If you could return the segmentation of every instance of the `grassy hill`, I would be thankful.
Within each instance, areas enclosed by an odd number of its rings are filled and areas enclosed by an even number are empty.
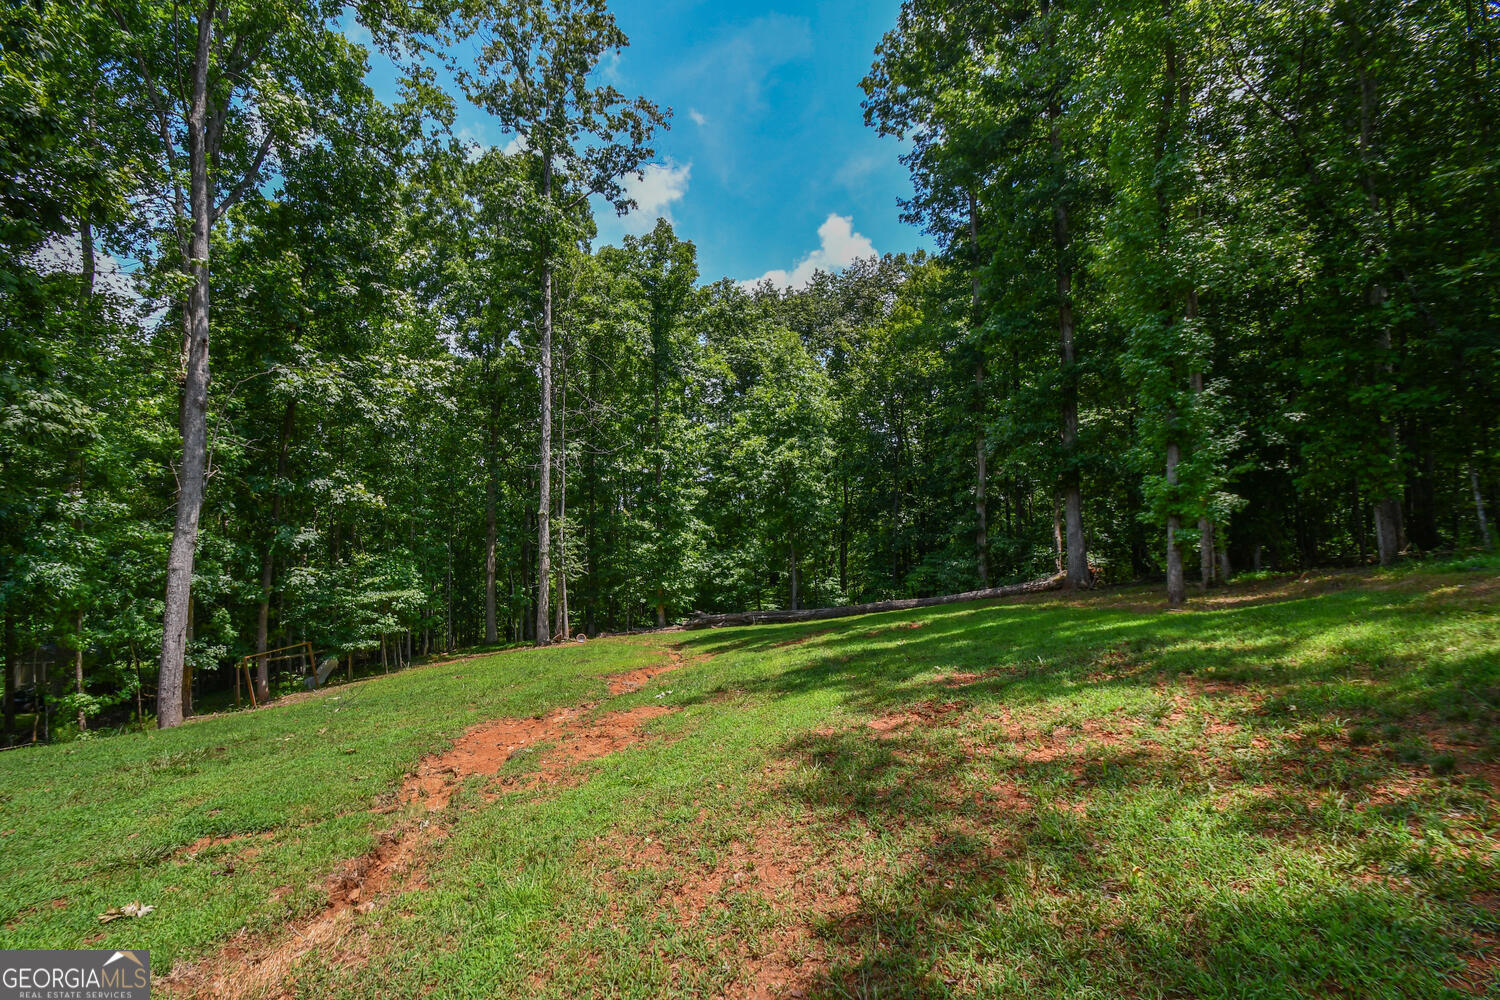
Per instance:
[[[1239,584],[1172,615],[1145,589],[967,605],[790,626],[665,633],[448,661],[157,732],[0,754],[0,937],[4,947],[150,947],[160,994],[245,996],[994,997],[1500,996],[1500,576],[1494,561],[1387,573],[1325,574]],[[101,924],[99,914],[135,901],[153,910]]]

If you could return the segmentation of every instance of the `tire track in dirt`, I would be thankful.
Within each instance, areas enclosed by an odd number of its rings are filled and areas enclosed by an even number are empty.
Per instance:
[[[378,834],[376,848],[349,862],[327,882],[327,903],[320,912],[287,926],[288,933],[265,945],[257,945],[242,931],[216,954],[198,962],[181,964],[159,983],[167,996],[227,999],[291,995],[281,987],[299,961],[314,950],[332,948],[350,963],[362,964],[368,956],[347,942],[356,915],[372,911],[382,898],[399,891],[424,888],[426,863],[432,849],[449,835],[440,814],[467,779],[475,776],[493,779],[518,752],[547,744],[537,766],[518,781],[501,779],[513,788],[566,782],[578,764],[607,756],[648,738],[641,728],[646,722],[678,710],[673,706],[645,705],[592,716],[599,700],[527,718],[502,718],[469,728],[447,751],[424,758],[398,791],[392,804],[371,810],[378,813],[409,811],[419,802],[424,812]],[[661,674],[680,668],[687,662],[678,649],[668,648],[667,662],[605,677],[611,696],[633,692]],[[500,793],[492,787],[484,793],[490,801]]]

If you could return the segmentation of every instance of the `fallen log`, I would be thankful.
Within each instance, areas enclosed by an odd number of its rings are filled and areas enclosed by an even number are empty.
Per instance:
[[[731,626],[804,622],[882,612],[908,610],[957,603],[1015,596],[1060,589],[1066,581],[1066,574],[1061,574],[1012,585],[932,597],[889,600],[856,605],[816,609],[755,611],[700,615],[689,618],[682,627],[686,629],[696,629]]]

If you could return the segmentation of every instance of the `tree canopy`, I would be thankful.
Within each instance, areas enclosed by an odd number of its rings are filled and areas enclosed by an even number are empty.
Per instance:
[[[150,715],[166,726],[234,689],[236,662],[249,657],[259,698],[304,683],[273,651],[299,643],[363,669],[457,648],[666,625],[695,613],[823,606],[952,593],[1064,572],[1073,587],[1157,579],[1171,605],[1234,574],[1489,546],[1500,462],[1500,141],[1500,13],[1488,3],[906,0],[862,83],[868,125],[906,140],[913,191],[903,210],[940,248],[868,259],[787,290],[701,274],[696,247],[667,220],[601,247],[592,210],[632,211],[627,180],[648,165],[671,112],[603,82],[600,63],[629,42],[601,0],[445,4],[115,0],[98,6],[39,0],[0,11],[0,604],[4,619],[5,740],[61,737]],[[341,30],[349,10],[405,72],[400,102],[379,102],[366,82],[368,51]],[[450,129],[459,99],[485,109],[516,141],[504,149],[460,141]]]

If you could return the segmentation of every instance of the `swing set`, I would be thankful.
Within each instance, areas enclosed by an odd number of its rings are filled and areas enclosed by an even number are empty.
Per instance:
[[[251,671],[251,664],[264,659],[268,664],[274,661],[299,660],[301,664],[301,674],[306,677],[314,674],[317,662],[311,642],[305,641],[276,649],[268,650],[264,653],[254,653],[241,657],[235,667],[235,704],[238,709],[241,705],[241,679],[242,673],[251,706],[259,708]]]

